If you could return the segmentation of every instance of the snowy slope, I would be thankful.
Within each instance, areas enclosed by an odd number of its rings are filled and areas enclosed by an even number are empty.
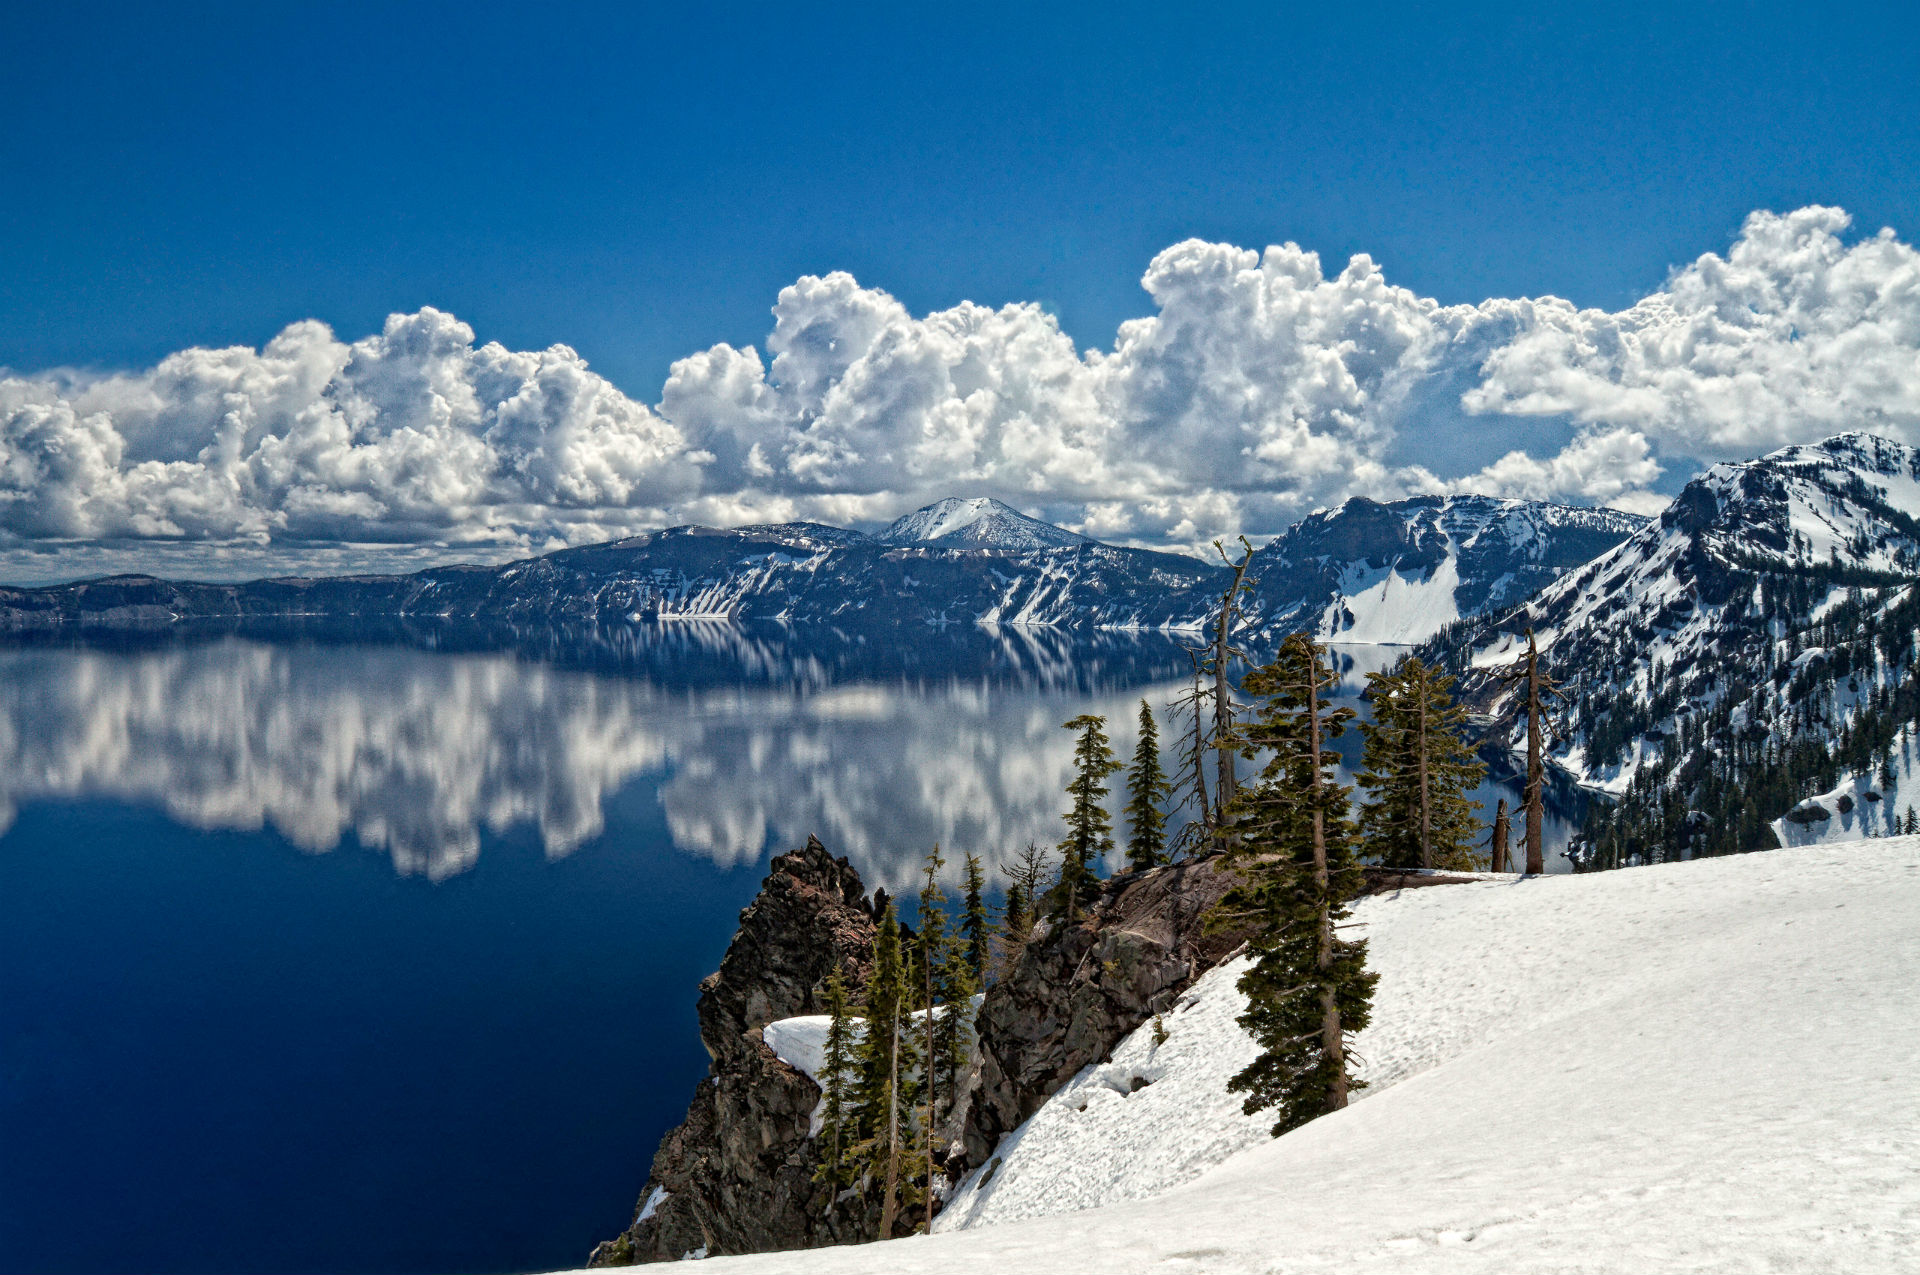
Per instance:
[[[961,548],[981,548],[1017,551],[1091,543],[1085,537],[1031,517],[999,501],[989,498],[962,499],[949,497],[900,518],[872,538],[891,545],[929,544]]]
[[[1359,1042],[1375,1084],[1351,1107],[1274,1141],[1202,1093],[1245,1056],[1220,975],[1195,986],[1155,1060],[1146,1028],[1115,1051],[1121,1075],[1082,1077],[1060,1111],[1043,1111],[1003,1153],[1003,1186],[955,1202],[983,1224],[993,1216],[1027,1219],[854,1248],[715,1260],[737,1272],[988,1271],[1900,1271],[1920,1269],[1920,1094],[1910,1076],[1920,1037],[1912,990],[1920,978],[1920,837],[1671,864],[1611,873],[1416,890],[1360,905],[1380,979],[1375,1024]],[[1135,1073],[1154,1082],[1124,1097]]]
[[[1789,631],[1811,624],[1852,590],[1893,600],[1920,570],[1920,451],[1889,440],[1851,433],[1741,463],[1717,465],[1689,484],[1662,516],[1583,568],[1568,572],[1518,609],[1494,614],[1461,638],[1451,658],[1473,670],[1461,688],[1478,706],[1509,718],[1510,742],[1517,748],[1523,735],[1510,702],[1488,695],[1491,674],[1511,665],[1524,650],[1523,631],[1530,625],[1583,716],[1561,746],[1555,761],[1582,785],[1618,796],[1684,724],[1704,722],[1734,691],[1758,698],[1738,711],[1739,721],[1774,725],[1783,719],[1782,689],[1754,685],[1785,665],[1791,674],[1807,656],[1788,642]],[[1644,718],[1644,728],[1593,749],[1593,716],[1608,710],[1618,719]],[[1836,738],[1846,723],[1835,719],[1822,728]],[[1904,669],[1882,669],[1874,676],[1902,678]]]
[[[1459,617],[1504,610],[1620,543],[1646,522],[1639,516],[1612,511],[1479,496],[1425,496],[1384,503],[1358,497],[1308,516],[1256,553],[1249,572],[1256,582],[1247,607],[1253,629],[1274,640],[1307,628],[1325,640],[1349,643],[1409,644],[1426,641]]]

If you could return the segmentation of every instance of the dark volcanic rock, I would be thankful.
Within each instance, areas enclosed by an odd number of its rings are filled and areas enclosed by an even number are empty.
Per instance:
[[[740,927],[717,972],[702,981],[698,1006],[701,1038],[713,1060],[709,1075],[697,1088],[685,1122],[662,1138],[633,1224],[621,1235],[596,1247],[590,1263],[605,1265],[804,1247],[863,1238],[873,1229],[866,1219],[829,1215],[822,1189],[813,1183],[814,1157],[808,1126],[821,1092],[811,1079],[779,1059],[761,1038],[762,1027],[781,1018],[825,1012],[822,984],[837,965],[859,986],[869,973],[875,920],[855,871],[810,837],[806,848],[777,857],[758,897],[741,915]]]
[[[1215,857],[1110,879],[1098,904],[1083,923],[1043,922],[1010,972],[987,992],[978,1020],[981,1051],[979,1082],[965,1126],[966,1164],[984,1164],[1001,1138],[1033,1114],[1050,1095],[1083,1067],[1106,1058],[1121,1039],[1151,1017],[1167,1009],[1194,980],[1241,944],[1242,936],[1205,930],[1202,917],[1234,880]]]

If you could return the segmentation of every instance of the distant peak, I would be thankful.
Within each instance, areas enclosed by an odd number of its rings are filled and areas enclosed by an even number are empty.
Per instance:
[[[988,497],[946,497],[897,520],[874,538],[889,545],[934,544],[950,547],[1021,550],[1075,545],[1088,542],[1087,538],[1052,524],[1028,516],[1001,501]]]

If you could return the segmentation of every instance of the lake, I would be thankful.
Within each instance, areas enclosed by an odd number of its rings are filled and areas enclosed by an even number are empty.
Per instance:
[[[1124,757],[1140,698],[1160,709],[1183,684],[1187,655],[1167,637],[963,629],[863,635],[680,625],[609,633],[305,632],[0,649],[0,1262],[6,1271],[519,1271],[571,1266],[626,1224],[658,1136],[678,1120],[706,1062],[692,1014],[698,980],[715,967],[772,854],[816,834],[874,885],[907,893],[931,844],[992,858],[1058,838],[1073,739],[1059,724],[1083,711],[1107,714]],[[1344,654],[1353,678],[1399,652],[1353,647]],[[1554,867],[1571,824],[1552,819]]]

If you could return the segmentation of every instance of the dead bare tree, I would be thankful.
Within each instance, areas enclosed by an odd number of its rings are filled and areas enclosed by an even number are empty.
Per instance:
[[[1560,685],[1542,668],[1534,630],[1530,625],[1526,630],[1527,652],[1499,681],[1502,688],[1521,689],[1524,694],[1523,710],[1527,720],[1527,768],[1523,796],[1523,807],[1525,818],[1526,875],[1541,875],[1544,871],[1543,836],[1544,752],[1547,741],[1546,713],[1547,700],[1563,700]]]

